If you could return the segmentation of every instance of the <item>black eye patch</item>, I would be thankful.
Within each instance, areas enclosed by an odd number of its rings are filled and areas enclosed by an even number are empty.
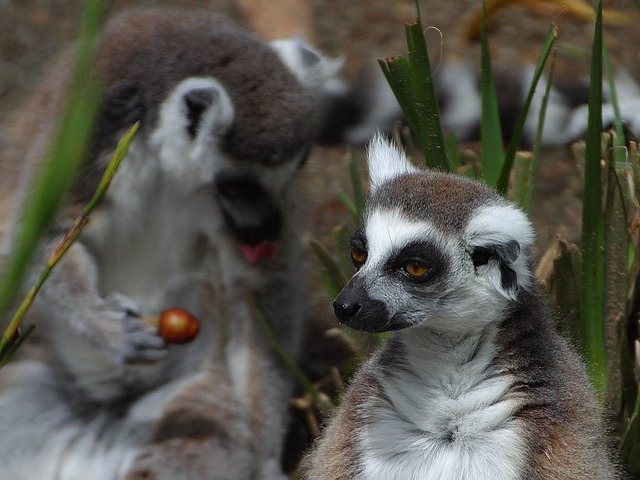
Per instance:
[[[362,230],[360,229],[353,234],[350,245],[352,247],[357,248],[361,250],[367,250],[367,241],[365,236]]]
[[[405,272],[407,263],[424,265],[430,272],[419,279],[420,282],[426,282],[432,280],[446,270],[449,263],[445,255],[443,255],[438,247],[430,242],[416,242],[406,246],[398,253],[391,258],[387,263],[386,268],[390,273],[399,274],[406,278]]]

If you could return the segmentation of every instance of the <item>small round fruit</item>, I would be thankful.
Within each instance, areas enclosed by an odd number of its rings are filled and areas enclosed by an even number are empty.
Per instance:
[[[158,331],[160,336],[168,343],[187,343],[193,340],[199,331],[200,327],[199,323],[195,316],[183,308],[177,307],[172,307],[162,311],[159,316]]]

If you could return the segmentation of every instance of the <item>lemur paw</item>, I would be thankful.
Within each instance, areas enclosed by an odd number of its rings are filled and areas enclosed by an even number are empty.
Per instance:
[[[134,300],[122,294],[112,293],[105,300],[103,314],[109,319],[110,327],[106,333],[106,348],[115,358],[118,363],[129,364],[150,364],[158,361],[167,355],[167,344],[158,334],[157,328],[141,320],[142,310]]]

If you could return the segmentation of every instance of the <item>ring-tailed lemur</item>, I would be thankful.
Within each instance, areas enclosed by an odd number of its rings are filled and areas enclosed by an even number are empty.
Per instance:
[[[301,188],[294,179],[318,134],[321,89],[338,67],[295,38],[268,44],[223,18],[204,11],[127,10],[108,22],[99,40],[95,71],[105,89],[95,134],[69,207],[54,224],[42,250],[46,255],[73,219],[73,212],[90,197],[120,135],[136,120],[142,125],[105,199],[80,238],[46,282],[26,322],[36,322],[37,329],[14,361],[0,372],[0,477],[8,479],[112,480],[119,479],[284,479],[280,462],[292,376],[274,354],[260,317],[265,317],[284,348],[295,358],[303,328],[304,283],[299,250],[299,212]],[[69,53],[57,65],[32,100],[10,138],[16,143],[3,161],[37,164],[54,132],[71,67]],[[155,331],[139,318],[172,306],[185,307],[202,321],[201,333],[192,344],[168,347]]]
[[[385,346],[359,369],[338,411],[307,461],[307,478],[315,480],[492,480],[611,479],[617,476],[608,455],[596,400],[582,363],[563,338],[556,334],[546,305],[534,283],[528,252],[534,236],[529,222],[522,212],[479,182],[452,175],[418,170],[397,148],[378,137],[373,140],[368,153],[371,187],[362,228],[353,236],[351,256],[357,271],[336,299],[333,306],[340,323],[369,332],[396,331]]]
[[[394,95],[381,72],[365,69],[358,80],[350,84],[343,82],[332,82],[329,91],[333,106],[326,106],[327,120],[321,138],[329,143],[339,141],[358,144],[364,144],[376,129],[390,133],[394,126],[403,116]],[[478,68],[470,62],[452,61],[443,64],[434,70],[434,86],[438,100],[442,127],[445,132],[455,133],[457,140],[462,142],[473,141],[479,138],[481,114],[481,88]],[[544,146],[565,146],[582,137],[587,130],[589,82],[581,77],[555,79],[552,83],[546,111],[542,141]],[[499,112],[505,141],[509,141],[521,110],[526,99],[535,69],[534,64],[524,64],[506,71],[497,71],[495,79]],[[625,70],[617,70],[615,81],[622,119],[627,122],[630,132],[640,137],[640,86]],[[529,109],[521,143],[524,148],[531,148],[536,140],[539,115],[548,78],[545,74],[541,76]],[[611,125],[615,118],[609,88],[605,81],[603,96],[603,122],[605,126]]]

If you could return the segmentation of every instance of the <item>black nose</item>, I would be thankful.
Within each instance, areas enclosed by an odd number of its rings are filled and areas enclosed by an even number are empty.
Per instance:
[[[340,323],[347,323],[361,308],[361,304],[354,302],[345,302],[338,299],[333,304],[335,314]]]

